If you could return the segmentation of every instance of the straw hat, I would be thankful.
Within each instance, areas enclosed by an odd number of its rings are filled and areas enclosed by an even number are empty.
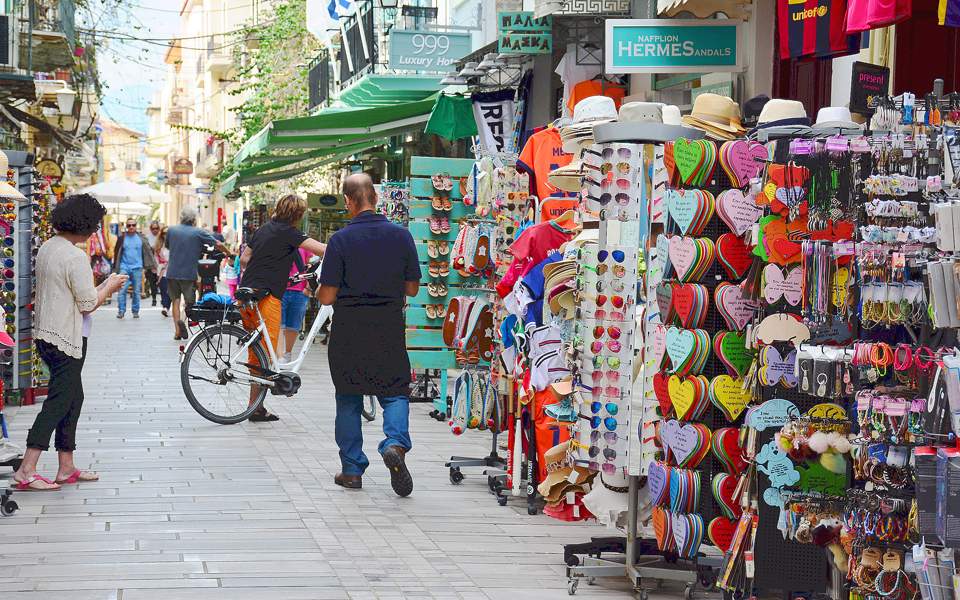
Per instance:
[[[15,188],[6,182],[6,174],[9,168],[9,162],[8,158],[4,152],[0,150],[0,198],[11,200],[25,201],[27,198]]]
[[[551,171],[548,175],[548,182],[555,187],[566,192],[579,192],[581,188],[581,179],[585,174],[581,158],[576,158],[570,163]]]
[[[567,486],[582,486],[591,480],[594,473],[588,469],[581,467],[573,467],[568,456],[572,441],[568,440],[551,448],[544,453],[544,458],[547,468],[547,475],[543,482],[538,486],[538,492],[549,502],[556,502],[560,495],[564,494],[563,488]],[[571,475],[576,471],[576,478],[571,481]]]
[[[663,110],[664,104],[653,102],[629,102],[621,105],[618,122],[623,123],[631,122],[636,123],[663,123]]]
[[[716,94],[705,93],[700,95],[695,99],[691,114],[682,118],[682,123],[702,130],[710,134],[723,139],[732,139],[744,133],[745,129],[741,126],[739,105],[730,98]]]

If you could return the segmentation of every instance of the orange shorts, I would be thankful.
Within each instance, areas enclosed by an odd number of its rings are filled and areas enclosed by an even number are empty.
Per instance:
[[[280,333],[281,315],[281,300],[270,294],[258,302],[258,307],[267,329],[274,352],[276,350]],[[255,310],[246,308],[240,308],[244,328],[248,331],[255,331],[259,326],[259,320]],[[258,364],[258,360],[252,349],[247,356],[250,364]],[[266,347],[266,340],[261,340],[268,357],[269,353]]]

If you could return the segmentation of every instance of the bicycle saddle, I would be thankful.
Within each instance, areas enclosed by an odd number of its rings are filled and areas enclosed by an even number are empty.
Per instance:
[[[236,289],[234,296],[237,301],[242,302],[255,302],[264,298],[269,294],[269,290],[265,289],[256,289],[245,287],[241,287]]]

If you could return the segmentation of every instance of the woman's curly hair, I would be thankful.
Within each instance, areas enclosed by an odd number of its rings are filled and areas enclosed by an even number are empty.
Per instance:
[[[97,199],[88,194],[76,194],[67,197],[55,206],[51,213],[51,224],[58,232],[89,235],[97,231],[107,210]]]

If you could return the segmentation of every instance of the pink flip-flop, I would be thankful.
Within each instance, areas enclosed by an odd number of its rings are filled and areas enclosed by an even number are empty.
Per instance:
[[[42,492],[59,490],[60,486],[51,480],[46,478],[39,474],[35,474],[28,479],[28,480],[20,482],[16,482],[15,489],[19,491]],[[31,487],[32,484],[37,482],[40,481],[52,485],[57,485],[57,487],[45,488],[37,488]]]
[[[56,480],[55,483],[63,485],[64,484],[75,484],[79,482],[90,482],[99,480],[99,476],[94,474],[85,478],[83,475],[83,471],[77,469],[66,478]]]

